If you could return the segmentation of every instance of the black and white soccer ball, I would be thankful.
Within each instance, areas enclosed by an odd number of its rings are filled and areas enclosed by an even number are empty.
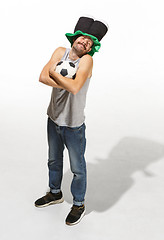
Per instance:
[[[59,62],[56,66],[56,67],[55,71],[65,77],[75,79],[76,75],[77,68],[76,67],[74,63],[70,61],[65,61],[63,60]]]

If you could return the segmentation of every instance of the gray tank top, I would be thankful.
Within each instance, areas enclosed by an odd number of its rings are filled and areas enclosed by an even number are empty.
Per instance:
[[[90,80],[90,78],[88,78],[80,90],[76,95],[74,95],[66,90],[62,89],[54,88],[52,90],[51,99],[47,110],[47,114],[51,119],[53,121],[58,125],[60,126],[77,127],[83,124],[85,120],[84,110],[86,103],[86,96]],[[78,67],[80,60],[80,58],[74,61],[73,61],[69,59],[69,55],[70,49],[67,48],[64,55],[61,60],[68,60],[72,62]]]

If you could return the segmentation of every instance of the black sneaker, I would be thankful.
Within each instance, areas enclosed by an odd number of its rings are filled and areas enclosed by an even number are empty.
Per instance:
[[[67,217],[66,220],[66,224],[69,225],[74,225],[80,222],[80,221],[84,215],[85,213],[85,207],[84,205],[80,206],[73,205],[70,212]]]
[[[62,203],[64,200],[63,196],[61,191],[58,193],[54,193],[48,192],[46,195],[39,199],[35,201],[35,206],[38,207],[44,207],[49,205],[54,204]]]

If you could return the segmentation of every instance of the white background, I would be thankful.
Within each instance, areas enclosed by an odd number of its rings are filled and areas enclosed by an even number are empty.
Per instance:
[[[30,0],[26,1],[16,0],[7,0],[0,4],[1,39],[0,44],[0,127],[0,190],[1,194],[0,201],[1,224],[0,237],[3,240],[15,239],[19,240],[54,239],[83,239],[140,240],[161,240],[164,235],[163,225],[164,211],[164,116],[164,37],[163,26],[164,20],[163,9],[164,5],[162,0],[129,0],[73,1]],[[42,209],[35,208],[33,202],[46,192],[48,184],[47,159],[47,136],[46,130],[47,118],[46,111],[50,100],[51,88],[39,82],[38,78],[43,67],[49,60],[54,50],[59,46],[69,47],[69,43],[64,35],[67,32],[72,32],[79,17],[84,14],[88,14],[108,22],[109,30],[106,36],[101,40],[102,46],[99,52],[94,55],[94,69],[87,97],[86,114],[87,136],[87,146],[86,157],[88,169],[88,188],[86,198],[87,213],[81,223],[73,227],[66,226],[64,222],[72,203],[72,197],[69,190],[71,176],[67,152],[65,152],[63,189],[65,200],[63,204]]]

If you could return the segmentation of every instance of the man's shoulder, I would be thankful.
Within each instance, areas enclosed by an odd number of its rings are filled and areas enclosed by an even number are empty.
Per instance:
[[[66,49],[65,47],[59,47],[55,49],[54,54],[58,54],[61,55],[65,53]]]
[[[51,57],[51,61],[60,61],[60,60],[63,56],[66,50],[67,49],[63,47],[60,47],[56,48]]]
[[[61,47],[61,46],[57,48],[59,52],[60,51],[65,51],[67,49],[65,47]]]
[[[88,54],[84,55],[83,55],[80,60],[81,65],[82,64],[85,63],[86,65],[90,63],[91,64],[93,64],[93,60],[92,56],[91,56]]]
[[[86,54],[82,56],[81,59],[90,60],[88,61],[93,61],[92,55],[91,57],[89,54]]]

